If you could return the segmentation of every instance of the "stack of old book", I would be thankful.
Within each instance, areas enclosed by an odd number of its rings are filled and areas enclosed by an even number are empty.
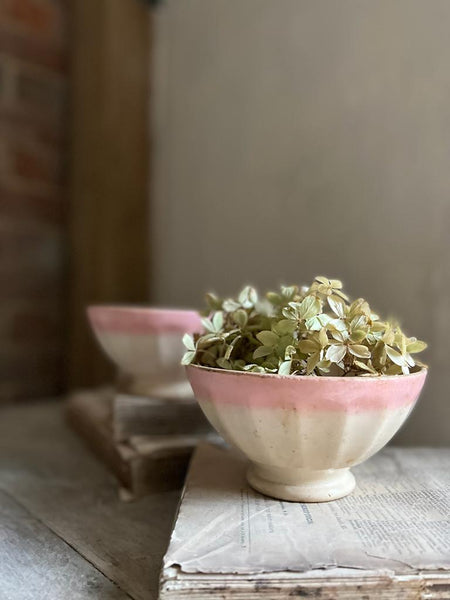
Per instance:
[[[133,306],[98,305],[89,307],[88,315],[92,330],[104,352],[115,365],[117,372],[117,382],[114,388],[73,393],[68,401],[67,412],[71,424],[90,444],[116,474],[121,484],[121,496],[125,499],[136,498],[156,489],[169,489],[181,486],[192,450],[200,440],[216,439],[195,400],[181,363],[184,348],[182,340],[184,334],[200,331],[203,325],[197,311]]]
[[[133,499],[141,496],[155,489],[173,489],[182,485],[188,462],[192,451],[199,441],[207,439],[214,440],[215,436],[192,395],[181,397],[169,398],[163,394],[152,396],[136,395],[132,390],[124,389],[104,388],[76,392],[70,395],[67,402],[67,416],[74,429],[88,442],[91,447],[106,463],[116,475],[120,483],[120,493],[123,500]]]
[[[160,590],[160,600],[248,598],[312,598],[332,600],[426,599],[450,599],[450,449],[412,448],[388,448],[354,469],[358,484],[352,495],[327,503],[299,503],[276,500],[258,493],[248,486],[245,475],[247,460],[233,451],[201,444],[192,459],[170,544],[164,560]]]

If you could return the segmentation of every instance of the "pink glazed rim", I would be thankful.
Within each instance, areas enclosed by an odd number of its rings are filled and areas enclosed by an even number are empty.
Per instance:
[[[195,365],[190,365],[186,367],[188,377],[197,398],[217,404],[242,405],[254,407],[279,408],[312,411],[331,410],[335,411],[358,412],[373,410],[393,409],[415,404],[423,387],[428,371],[426,367],[417,372],[407,375],[401,375],[370,377],[353,377],[349,378],[324,376],[322,377],[253,373],[220,369]]]
[[[92,305],[87,308],[88,318],[94,330],[102,333],[104,332],[123,333],[136,335],[174,332],[179,333],[196,333],[202,330],[201,318],[195,310],[173,309],[166,308],[111,305]]]

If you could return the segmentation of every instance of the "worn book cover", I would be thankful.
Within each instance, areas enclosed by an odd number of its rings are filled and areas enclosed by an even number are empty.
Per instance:
[[[158,433],[146,433],[145,427],[140,427],[135,434],[128,433],[126,438],[119,440],[114,436],[114,412],[113,408],[115,393],[111,388],[80,391],[70,395],[66,403],[66,414],[71,425],[87,442],[95,453],[100,457],[115,474],[120,484],[120,495],[125,500],[131,500],[155,490],[174,489],[180,488],[183,484],[187,466],[193,450],[199,441],[206,439],[213,441],[218,439],[217,435],[205,431],[177,432],[158,431]]]
[[[388,448],[354,469],[358,488],[350,495],[334,502],[309,504],[284,502],[261,495],[248,486],[245,479],[246,459],[233,451],[202,445],[197,450],[191,462],[179,511],[163,566],[160,593],[162,599],[189,598],[248,598],[256,594],[272,598],[304,597],[325,598],[382,598],[450,598],[450,449]]]
[[[183,399],[140,396],[118,391],[114,396],[112,402],[112,422],[114,438],[119,441],[127,440],[134,436],[151,435],[155,436],[170,435],[190,435],[211,433],[212,429],[196,401],[193,397]]]

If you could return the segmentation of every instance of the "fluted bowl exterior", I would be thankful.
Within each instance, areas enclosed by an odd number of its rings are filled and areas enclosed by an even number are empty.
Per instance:
[[[187,374],[197,400],[212,425],[228,442],[241,450],[254,463],[287,469],[344,469],[362,462],[385,446],[402,425],[415,405],[426,379],[427,369],[409,375],[370,377],[336,377],[286,376],[230,371],[190,365],[187,369]]]
[[[193,333],[201,331],[202,327],[199,315],[196,311],[148,307],[99,305],[89,307],[87,313],[93,332],[105,353],[121,371],[142,381],[180,382],[186,382],[186,375],[180,363],[184,350],[182,339],[184,333]]]

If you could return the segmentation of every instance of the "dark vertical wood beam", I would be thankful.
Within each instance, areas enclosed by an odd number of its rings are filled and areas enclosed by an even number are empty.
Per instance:
[[[150,33],[150,16],[148,6],[136,0],[75,0],[73,4],[73,47],[71,101],[72,110],[71,127],[70,200],[69,222],[70,234],[70,286],[67,367],[69,387],[96,385],[111,377],[111,368],[99,351],[87,326],[84,307],[91,303],[126,303],[145,302],[148,297],[149,262],[148,251],[148,176],[149,154],[148,141]]]

